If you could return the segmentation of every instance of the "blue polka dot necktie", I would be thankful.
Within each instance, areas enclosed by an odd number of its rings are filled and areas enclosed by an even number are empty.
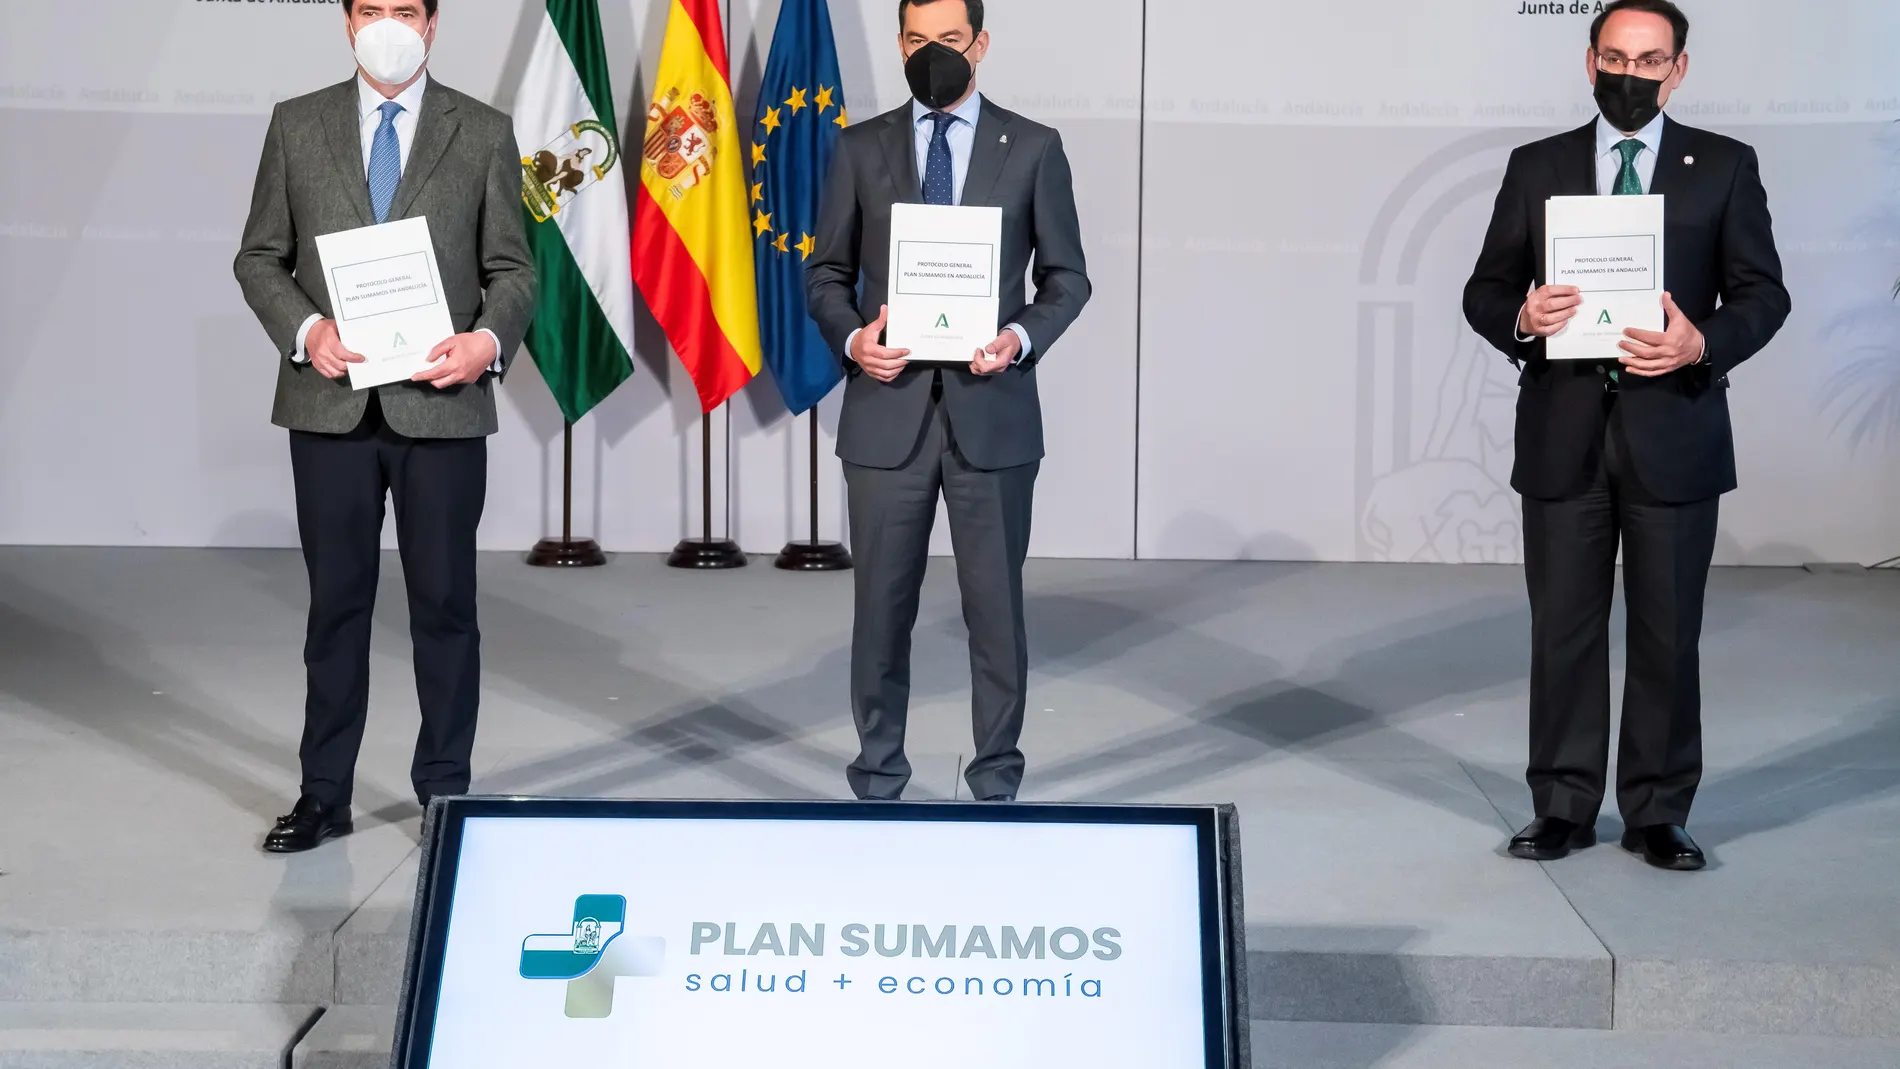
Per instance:
[[[928,116],[936,125],[929,145],[922,191],[926,205],[954,205],[954,177],[952,157],[947,135],[951,124],[956,121],[956,116],[943,112],[933,112]]]
[[[394,125],[395,117],[404,109],[396,101],[387,101],[379,107],[382,117],[372,142],[372,149],[368,165],[368,181],[375,221],[380,224],[386,221],[401,178],[400,146]]]

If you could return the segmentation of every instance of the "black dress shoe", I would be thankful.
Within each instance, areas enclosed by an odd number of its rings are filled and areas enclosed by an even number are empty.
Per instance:
[[[1508,850],[1511,856],[1527,860],[1550,861],[1567,857],[1572,851],[1589,847],[1598,843],[1594,827],[1554,817],[1538,817],[1511,840]]]
[[[325,807],[310,795],[299,799],[291,813],[281,818],[265,839],[263,847],[266,852],[295,853],[313,850],[326,840],[350,834],[353,828],[348,806]]]
[[[1681,825],[1657,824],[1626,830],[1620,843],[1624,849],[1640,856],[1652,866],[1673,871],[1695,871],[1705,868],[1706,856]]]
[[[987,803],[1014,803],[1016,799],[1015,795],[1001,794],[982,797],[981,801]]]

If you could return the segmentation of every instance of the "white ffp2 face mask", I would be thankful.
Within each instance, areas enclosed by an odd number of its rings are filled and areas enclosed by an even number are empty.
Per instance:
[[[406,23],[396,18],[383,18],[370,23],[355,33],[354,49],[356,59],[370,77],[385,84],[400,85],[414,77],[428,57],[428,49],[423,37]]]

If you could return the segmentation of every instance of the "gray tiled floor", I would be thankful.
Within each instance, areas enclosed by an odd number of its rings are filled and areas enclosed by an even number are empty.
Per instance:
[[[1609,845],[1549,867],[1506,860],[1498,848],[1527,805],[1520,781],[1528,621],[1518,572],[1509,568],[1155,563],[1031,562],[1030,799],[1236,801],[1242,806],[1257,1014],[1307,1020],[1900,1036],[1900,576],[1722,570],[1712,581],[1705,658],[1709,775],[1693,826],[1719,863],[1695,877],[1654,873]],[[291,553],[0,548],[0,1001],[323,1003],[394,992],[417,813],[405,777],[416,716],[396,562],[386,564],[356,836],[305,858],[266,858],[254,843],[295,792],[303,589],[298,558]],[[478,790],[638,796],[838,797],[853,741],[843,699],[850,578],[776,573],[683,574],[638,557],[589,574],[547,574],[496,555],[482,560],[486,672]],[[967,665],[951,570],[933,566],[916,643],[913,797],[953,798],[968,738]]]

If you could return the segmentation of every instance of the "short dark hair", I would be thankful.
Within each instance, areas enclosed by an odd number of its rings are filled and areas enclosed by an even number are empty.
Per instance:
[[[437,16],[438,0],[423,0],[425,14],[431,18]],[[347,16],[353,13],[354,0],[341,0]]]
[[[973,33],[982,33],[984,25],[984,0],[963,0],[965,5]],[[906,19],[909,8],[916,6],[926,6],[939,0],[899,0],[898,11],[901,31]]]
[[[1591,27],[1591,45],[1594,50],[1598,45],[1603,27],[1612,15],[1624,11],[1655,14],[1666,18],[1671,24],[1674,35],[1674,49],[1677,54],[1685,51],[1690,29],[1689,19],[1679,6],[1671,0],[1613,0],[1595,18]]]

